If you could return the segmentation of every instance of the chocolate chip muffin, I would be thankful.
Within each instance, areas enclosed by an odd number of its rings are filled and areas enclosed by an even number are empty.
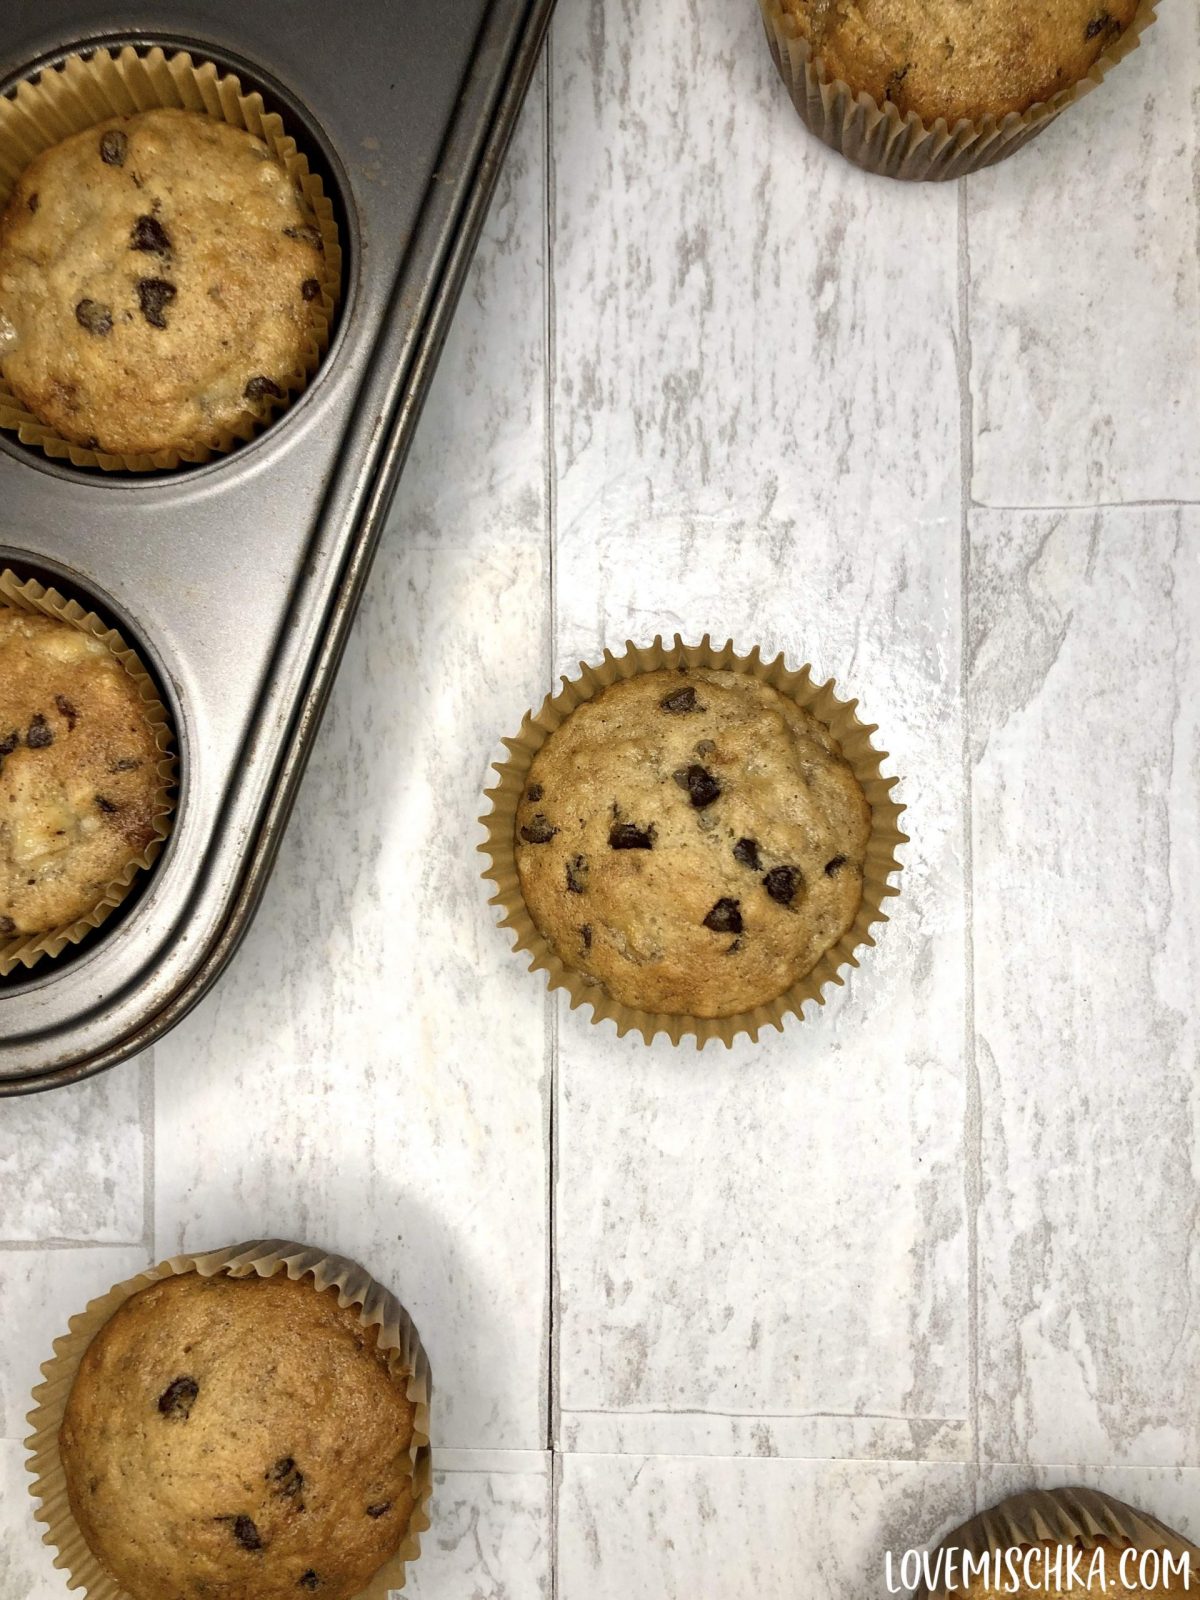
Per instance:
[[[733,1016],[775,999],[807,974],[853,923],[860,903],[872,813],[830,730],[776,689],[746,674],[697,668],[689,672],[661,670],[619,681],[575,709],[534,757],[517,812],[515,850],[521,889],[532,920],[565,964],[589,977],[625,1006],[662,1014],[716,1018]]]
[[[331,1600],[354,1596],[400,1547],[413,1516],[414,1496],[410,1451],[416,1411],[353,1307],[340,1309],[335,1290],[317,1291],[311,1280],[184,1274],[143,1289],[126,1301],[90,1343],[74,1381],[59,1436],[71,1510],[92,1552],[132,1600],[291,1600],[310,1592]]]
[[[101,641],[63,621],[0,604],[0,939],[43,933],[68,926],[94,909],[110,887],[158,834],[155,818],[161,792],[160,752],[136,682]]]
[[[1079,82],[1135,18],[1139,0],[979,0],[861,0],[777,0],[784,15],[824,65],[830,79],[845,81],[854,92],[868,92],[880,105],[891,100],[903,115],[913,110],[928,125],[943,117],[948,123],[1025,111]]]
[[[19,403],[68,442],[121,456],[205,450],[256,418],[303,380],[304,362],[324,318],[322,234],[285,169],[262,139],[203,114],[162,108],[104,122],[46,150],[22,174],[0,221],[0,370]]]

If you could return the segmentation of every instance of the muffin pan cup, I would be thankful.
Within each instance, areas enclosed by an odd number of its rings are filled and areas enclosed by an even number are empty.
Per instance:
[[[952,128],[943,117],[928,126],[914,111],[903,116],[891,102],[881,105],[865,91],[855,92],[844,80],[830,79],[821,58],[813,56],[809,42],[800,36],[779,0],[759,0],[771,55],[800,117],[814,134],[860,167],[874,174],[910,181],[943,181],[959,178],[1002,161],[1032,140],[1065,110],[1100,84],[1110,69],[1136,49],[1146,28],[1155,21],[1157,0],[1143,0],[1131,26],[1105,51],[1082,80],[1022,113],[959,120]]]
[[[413,1322],[395,1296],[350,1259],[289,1241],[265,1239],[208,1252],[175,1256],[116,1286],[70,1319],[68,1332],[54,1341],[54,1356],[42,1365],[43,1380],[33,1391],[34,1408],[27,1416],[32,1432],[26,1441],[35,1519],[47,1527],[42,1542],[56,1550],[54,1566],[67,1572],[69,1588],[82,1588],[87,1600],[128,1600],[127,1592],[107,1574],[88,1546],[70,1510],[57,1437],[78,1367],[90,1342],[126,1300],[153,1283],[182,1274],[272,1277],[284,1271],[292,1281],[310,1277],[318,1291],[336,1291],[340,1307],[356,1307],[364,1327],[378,1327],[378,1348],[388,1353],[389,1370],[415,1407],[415,1430],[410,1452],[415,1493],[414,1511],[407,1534],[396,1556],[381,1567],[355,1600],[387,1600],[388,1592],[404,1586],[406,1564],[420,1556],[420,1534],[430,1528],[429,1505],[433,1493],[429,1422],[432,1383],[428,1361]]]
[[[22,968],[29,969],[45,958],[53,958],[103,924],[128,895],[140,873],[151,869],[167,836],[174,807],[175,769],[172,732],[155,685],[134,651],[130,650],[118,632],[109,628],[96,614],[33,580],[21,582],[13,573],[0,569],[0,604],[55,618],[103,642],[134,681],[159,751],[159,790],[153,820],[156,835],[108,887],[86,915],[43,934],[0,938],[0,977]]]
[[[969,1553],[977,1559],[987,1554],[1043,1544],[1079,1545],[1082,1550],[1094,1550],[1101,1538],[1120,1544],[1126,1541],[1140,1551],[1168,1551],[1176,1558],[1189,1555],[1191,1571],[1189,1593],[1200,1593],[1200,1550],[1158,1520],[1094,1489],[1080,1487],[1017,1493],[965,1522],[943,1540],[937,1548]],[[947,1600],[963,1591],[961,1587],[949,1588],[942,1583],[932,1589],[923,1581],[913,1593],[913,1600]],[[1109,1589],[1113,1590],[1114,1574],[1108,1573]],[[931,1556],[931,1567],[936,1560],[936,1550]]]
[[[503,740],[510,758],[494,767],[500,782],[485,792],[492,809],[480,819],[489,836],[478,848],[490,861],[483,875],[496,889],[489,903],[502,909],[501,927],[515,932],[514,954],[530,954],[529,970],[547,972],[549,989],[566,989],[572,1009],[589,1004],[593,1022],[614,1021],[619,1037],[633,1030],[648,1044],[661,1032],[676,1046],[689,1037],[699,1050],[714,1039],[730,1047],[737,1036],[746,1033],[753,1042],[767,1026],[782,1031],[789,1015],[803,1020],[806,1002],[824,1003],[824,988],[844,983],[843,969],[858,966],[860,950],[874,945],[871,927],[888,920],[882,904],[901,892],[888,880],[902,868],[895,851],[907,839],[898,826],[903,809],[890,795],[899,780],[882,776],[882,763],[888,756],[870,741],[876,727],[862,723],[855,714],[856,701],[843,701],[834,691],[834,682],[816,683],[808,666],[791,672],[781,656],[764,662],[757,647],[747,656],[738,656],[731,642],[716,648],[706,635],[698,645],[687,646],[677,634],[671,646],[658,637],[649,648],[628,643],[620,657],[607,651],[599,665],[580,664],[580,677],[562,680],[562,692],[547,697],[539,711],[527,713],[515,738]],[[533,924],[522,895],[514,852],[517,807],[533,760],[550,735],[580,705],[614,682],[652,671],[684,666],[747,673],[793,699],[833,732],[872,809],[872,824],[865,863],[863,897],[853,925],[805,976],[775,1000],[731,1017],[709,1018],[648,1012],[625,1006],[584,975],[566,966]]]
[[[213,982],[244,933],[267,879],[301,774],[553,5],[549,0],[361,0],[352,13],[311,0],[261,0],[237,8],[222,0],[155,0],[152,34],[125,0],[9,0],[0,47],[0,94],[88,49],[185,52],[261,98],[321,178],[343,248],[342,297],[327,353],[306,389],[260,435],[205,464],[133,475],[49,460],[44,451],[0,429],[0,565],[59,590],[116,627],[155,678],[176,736],[180,778],[171,834],[151,871],[106,926],[56,959],[0,978],[0,1095],[69,1084],[146,1047],[178,1020]]]
[[[324,271],[320,294],[322,320],[298,367],[285,379],[283,396],[269,402],[261,418],[250,417],[206,446],[119,456],[87,448],[65,439],[30,413],[0,376],[0,427],[16,432],[21,441],[76,466],[139,472],[176,469],[183,461],[198,463],[227,452],[256,435],[290,405],[313,377],[328,347],[334,314],[341,296],[342,254],[333,208],[318,174],[311,172],[306,154],[285,130],[280,114],[265,112],[261,93],[245,93],[235,73],[221,73],[212,62],[195,62],[185,50],[167,54],[159,47],[143,53],[129,46],[71,55],[52,70],[18,84],[12,98],[0,101],[0,212],[29,160],[66,138],[113,117],[162,108],[196,112],[244,130],[265,141],[303,198],[321,234]]]

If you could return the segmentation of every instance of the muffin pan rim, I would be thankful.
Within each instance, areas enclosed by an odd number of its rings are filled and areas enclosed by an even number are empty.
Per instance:
[[[550,0],[414,0],[413,31],[399,36],[385,0],[371,0],[357,35],[358,55],[333,62],[312,39],[334,27],[315,0],[265,0],[212,38],[215,0],[164,0],[156,35],[197,41],[197,55],[261,60],[307,109],[351,172],[346,199],[361,224],[360,291],[325,407],[302,427],[270,430],[278,453],[236,451],[224,477],[155,473],[144,494],[117,499],[91,490],[95,474],[31,475],[0,453],[0,498],[10,489],[5,528],[26,566],[65,565],[112,598],[114,613],[139,619],[131,633],[156,640],[155,658],[184,706],[181,734],[196,743],[188,807],[157,877],[153,918],[145,907],[84,960],[0,1003],[0,1096],[76,1082],[147,1046],[177,1021],[211,984],[247,927],[270,869],[412,433],[553,8]],[[200,669],[216,654],[215,634],[190,668],[177,652],[176,597],[197,574],[185,564],[191,523],[225,506],[220,552],[205,551],[204,566],[236,583],[248,568],[259,586],[274,581],[270,617],[261,623],[262,670],[221,750],[210,747],[206,725],[187,716]],[[1,65],[7,78],[27,76],[30,64],[111,34],[132,39],[137,29],[106,27],[106,0],[64,0],[49,50],[37,0],[17,0]],[[161,522],[177,520],[166,555],[182,569],[148,589],[137,576],[138,540],[119,558],[104,540],[104,526],[120,515],[139,525],[151,555],[166,537]],[[261,574],[229,525],[238,490],[271,515],[253,533],[268,559]],[[374,178],[355,158],[361,130],[381,138]],[[245,652],[236,608],[223,621],[240,670]],[[212,772],[231,750],[237,755],[214,794]],[[303,505],[306,514],[296,528],[275,501]],[[374,72],[375,104],[358,91],[365,70]],[[92,513],[97,524],[82,540],[77,526]],[[423,32],[418,3],[438,25]],[[219,699],[211,680],[202,686],[208,701]],[[164,598],[172,625],[158,627]],[[76,529],[63,548],[55,530]],[[271,33],[286,10],[287,31]]]

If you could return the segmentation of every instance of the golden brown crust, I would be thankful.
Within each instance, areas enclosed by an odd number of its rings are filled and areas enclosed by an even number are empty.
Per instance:
[[[618,682],[583,704],[552,734],[533,761],[516,817],[515,852],[521,887],[532,920],[566,965],[592,978],[625,1006],[667,1015],[732,1017],[778,997],[805,975],[852,924],[862,897],[862,871],[870,828],[870,807],[830,731],[786,696],[747,674],[696,669],[688,673],[660,670]]]
[[[958,0],[788,0],[778,0],[831,78],[844,81],[856,92],[866,91],[881,105],[891,100],[903,115],[914,110],[928,126],[943,116],[951,127],[961,119],[1022,112],[1080,81],[1135,18],[1139,0],[978,0],[969,6]]]
[[[320,235],[302,197],[265,143],[245,131],[197,113],[162,109],[102,123],[44,151],[22,175],[0,221],[0,369],[21,404],[68,441],[125,456],[211,446],[294,386],[322,313],[320,290],[324,269]]]
[[[353,1308],[339,1309],[335,1290],[318,1293],[310,1280],[210,1277],[189,1273],[153,1285],[128,1299],[92,1341],[76,1376],[59,1435],[72,1512],[94,1554],[135,1600],[294,1600],[310,1592],[331,1600],[354,1595],[400,1547],[414,1509],[410,1451],[415,1411]]]
[[[155,810],[161,788],[158,747],[135,682],[103,643],[65,622],[0,605],[0,938],[47,932],[68,925],[94,909],[108,888],[155,837]]]

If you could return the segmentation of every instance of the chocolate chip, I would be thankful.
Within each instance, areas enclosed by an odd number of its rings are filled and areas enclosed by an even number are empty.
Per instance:
[[[1090,41],[1112,26],[1114,20],[1108,12],[1104,11],[1087,23],[1085,31],[1085,40]],[[1118,23],[1117,29],[1118,33],[1120,28]]]
[[[17,748],[20,742],[20,736],[18,730],[14,730],[8,734],[0,738],[0,760],[9,755]]]
[[[177,297],[177,289],[171,282],[160,278],[147,278],[138,280],[136,285],[140,308],[145,318],[152,326],[162,329],[168,327],[163,310]]]
[[[109,773],[119,773],[136,770],[143,764],[136,758],[121,758],[109,765]]]
[[[733,846],[733,857],[741,864],[755,871],[760,870],[761,864],[759,856],[757,842],[750,838],[741,838]]]
[[[27,203],[27,207],[31,214],[36,213],[39,207],[40,201],[39,193],[35,191],[28,196]]]
[[[273,380],[263,375],[250,377],[243,392],[245,398],[253,400],[259,399],[269,396],[275,398],[283,398],[283,391]]]
[[[843,855],[838,855],[826,863],[824,870],[827,876],[832,877],[847,863],[847,858]]]
[[[302,297],[305,302],[311,302],[320,297],[321,287],[319,280],[315,278],[308,278],[301,283],[301,291]]]
[[[16,932],[16,922],[10,917],[5,915],[0,917],[0,936],[10,936]]]
[[[373,1519],[377,1519],[383,1516],[391,1507],[391,1502],[380,1502],[366,1507],[366,1514]]]
[[[632,823],[616,823],[610,828],[609,839],[610,848],[617,850],[648,850],[653,848],[655,830],[652,824],[645,830]]]
[[[103,796],[97,794],[96,799],[96,803],[99,809],[104,813],[110,815],[116,814],[119,808],[115,803]]]
[[[743,930],[743,921],[740,910],[740,902],[730,898],[721,898],[715,904],[703,921],[703,925],[711,931],[722,934],[740,934]]]
[[[670,692],[660,700],[660,708],[671,714],[684,714],[705,710],[703,706],[698,705],[695,687],[688,686]]]
[[[707,769],[698,764],[692,764],[683,772],[674,773],[675,781],[688,792],[692,806],[697,809],[703,809],[715,802],[720,796],[722,792],[719,782]]]
[[[592,949],[593,931],[590,924],[585,924],[580,927],[580,934],[582,947],[585,952]]]
[[[102,135],[99,146],[100,156],[104,163],[111,166],[122,167],[125,162],[128,146],[128,136],[118,129],[110,129]]]
[[[541,813],[536,813],[530,823],[520,828],[520,836],[526,843],[541,845],[549,842],[560,831]]]
[[[78,711],[64,695],[58,693],[55,698],[55,703],[58,710],[68,723],[68,732],[73,732],[79,715]]]
[[[171,239],[162,224],[153,215],[143,214],[137,218],[131,232],[130,249],[167,256],[171,253],[172,247]]]
[[[901,69],[893,70],[889,77],[885,92],[885,100],[892,101],[896,90],[901,86],[908,74],[911,64],[907,64]]]
[[[732,943],[727,948],[725,954],[730,955],[738,953],[743,947],[743,939],[740,937],[734,939]]]
[[[313,1569],[309,1569],[302,1574],[298,1580],[298,1587],[310,1591],[315,1591],[318,1587],[320,1583],[320,1579],[317,1573]]]
[[[323,243],[322,236],[319,229],[312,225],[304,224],[284,228],[283,233],[288,237],[311,245],[319,249],[322,248]]]
[[[788,905],[794,900],[797,890],[803,886],[803,878],[800,870],[792,866],[782,865],[773,868],[764,875],[763,883],[769,896],[779,904]]]
[[[33,717],[26,734],[26,745],[32,749],[39,749],[49,747],[54,741],[54,735],[45,718],[40,712]]]
[[[536,803],[543,798],[544,791],[542,785],[538,784],[533,784],[527,790],[524,799],[530,803]]]
[[[158,1409],[162,1415],[174,1420],[186,1421],[190,1415],[192,1407],[198,1395],[199,1385],[193,1377],[181,1376],[172,1381],[158,1398]]]
[[[89,332],[97,336],[106,336],[111,332],[113,324],[111,307],[89,298],[83,298],[75,306],[75,315],[78,323]]]
[[[275,1492],[285,1497],[294,1499],[300,1495],[304,1485],[304,1477],[291,1456],[278,1459],[265,1473],[265,1480],[274,1486]]]
[[[568,892],[581,895],[585,892],[588,869],[587,859],[582,855],[575,855],[566,865],[566,885]]]
[[[238,1515],[233,1521],[233,1534],[238,1543],[247,1551],[258,1551],[263,1549],[263,1541],[255,1523],[248,1515]]]

